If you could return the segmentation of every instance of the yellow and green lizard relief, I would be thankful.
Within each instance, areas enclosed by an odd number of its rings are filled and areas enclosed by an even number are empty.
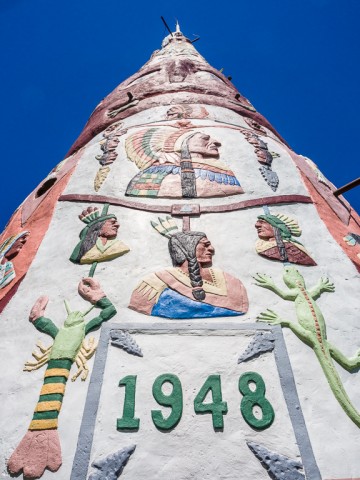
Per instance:
[[[254,277],[256,285],[272,291],[284,300],[294,301],[298,323],[281,318],[277,313],[269,309],[258,316],[258,321],[290,328],[297,337],[313,349],[318,359],[333,393],[344,411],[355,424],[360,428],[360,415],[351,402],[344,388],[333,362],[334,360],[347,371],[351,372],[360,367],[360,350],[356,352],[354,357],[348,358],[327,340],[325,319],[316,302],[322,293],[335,291],[334,285],[327,279],[321,278],[317,285],[311,289],[307,289],[303,277],[295,267],[288,266],[284,268],[283,281],[289,290],[284,291],[277,287],[271,278],[264,274],[258,274]]]

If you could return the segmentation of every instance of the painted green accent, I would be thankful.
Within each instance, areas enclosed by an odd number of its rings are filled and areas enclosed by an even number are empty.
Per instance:
[[[71,360],[67,359],[52,359],[54,360],[49,360],[47,369],[60,368],[68,369],[70,372],[71,367],[73,362]]]
[[[107,297],[104,297],[98,301],[94,306],[101,309],[100,315],[94,318],[88,322],[85,326],[85,336],[92,331],[96,330],[100,327],[102,323],[109,320],[116,314],[116,310],[112,303]]]
[[[175,427],[179,422],[181,418],[183,409],[183,398],[181,382],[177,376],[173,374],[167,373],[159,376],[154,380],[152,391],[154,399],[162,406],[171,407],[171,414],[165,419],[161,410],[152,410],[151,414],[154,425],[161,430],[169,430]],[[172,392],[168,394],[163,393],[162,388],[165,382],[172,384]]]
[[[227,402],[223,401],[222,398],[221,384],[220,375],[210,375],[206,380],[194,400],[194,410],[196,414],[211,413],[212,415],[213,428],[216,430],[223,429],[224,425],[223,417],[228,411]],[[210,390],[212,394],[212,403],[203,403]]]
[[[278,288],[270,277],[264,274],[258,274],[254,278],[259,286],[266,288],[278,295],[281,299],[294,301],[298,323],[283,319],[277,314],[269,309],[258,316],[259,321],[290,328],[298,338],[312,348],[323,370],[333,394],[345,412],[356,425],[360,428],[360,414],[352,404],[342,384],[341,380],[333,363],[333,359],[345,369],[350,372],[360,367],[360,350],[357,351],[354,357],[348,358],[328,341],[326,333],[326,323],[321,311],[315,301],[324,292],[334,292],[334,285],[327,279],[321,278],[317,285],[311,289],[307,289],[303,277],[293,266],[284,268],[283,281],[290,290],[284,291]]]
[[[59,383],[66,384],[67,382],[67,378],[62,376],[56,376],[52,377],[47,377],[45,378],[43,383],[46,384]]]
[[[125,395],[124,402],[123,413],[122,417],[117,419],[117,430],[138,430],[140,421],[139,419],[134,417],[135,413],[135,403],[136,385],[137,375],[130,375],[121,379],[119,383],[119,387],[125,386]]]
[[[239,390],[243,397],[241,401],[240,408],[241,414],[248,425],[258,430],[263,430],[270,427],[274,420],[275,416],[274,410],[269,401],[265,397],[266,388],[262,377],[257,372],[248,372],[241,375],[239,379]],[[254,407],[257,406],[261,409],[262,414],[261,418],[257,418],[254,414]],[[255,391],[250,388],[251,383],[255,384]]]
[[[58,418],[59,412],[56,410],[49,410],[51,411],[39,412],[35,412],[32,419],[35,420],[50,419],[54,419]]]
[[[98,262],[93,262],[95,263],[92,263],[89,273],[89,277],[93,277],[95,273],[95,272]]]
[[[58,401],[62,402],[63,398],[63,395],[61,394],[48,394],[44,395],[40,395],[38,402],[43,402],[54,401]]]
[[[53,345],[50,354],[50,359],[58,359],[67,358],[74,361],[80,349],[85,336],[85,324],[84,319],[81,313],[76,311],[69,314],[62,328],[60,328]]]
[[[41,332],[49,335],[54,339],[56,336],[59,330],[57,326],[49,319],[44,317],[40,317],[33,322],[33,323],[36,329]]]

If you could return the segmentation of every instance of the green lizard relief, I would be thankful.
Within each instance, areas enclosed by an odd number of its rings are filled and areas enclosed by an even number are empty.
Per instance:
[[[298,323],[281,318],[277,313],[269,309],[258,316],[258,321],[290,328],[297,337],[313,349],[318,359],[333,393],[344,411],[355,424],[360,428],[360,414],[352,404],[344,388],[334,364],[333,360],[346,370],[351,372],[360,367],[360,350],[356,352],[354,357],[348,358],[327,340],[325,320],[316,302],[322,293],[335,291],[334,285],[327,279],[321,278],[317,285],[311,289],[307,289],[303,277],[295,267],[289,266],[284,268],[283,281],[289,290],[284,291],[277,287],[270,277],[264,274],[258,274],[254,277],[256,285],[272,291],[281,298],[295,303],[296,312]]]

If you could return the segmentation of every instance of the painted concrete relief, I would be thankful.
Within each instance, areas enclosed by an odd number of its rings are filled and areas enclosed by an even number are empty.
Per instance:
[[[29,235],[29,231],[24,231],[16,235],[10,237],[5,240],[0,247],[0,289],[4,288],[14,280],[16,276],[16,272],[13,264],[11,260],[17,256],[25,244],[27,240]]]
[[[350,372],[357,370],[360,366],[360,351],[357,351],[353,357],[348,358],[327,339],[325,319],[316,302],[323,292],[334,292],[334,285],[327,279],[321,278],[317,285],[310,289],[306,289],[305,280],[295,267],[284,267],[283,281],[289,290],[284,291],[277,287],[271,278],[264,274],[258,274],[254,277],[257,285],[270,290],[283,299],[294,302],[298,323],[282,318],[273,311],[269,309],[259,315],[258,320],[263,322],[290,328],[299,339],[312,348],[323,370],[332,392],[344,411],[355,424],[360,428],[360,414],[352,404],[344,388],[333,361],[337,362],[341,367]]]
[[[302,232],[296,220],[284,214],[270,214],[267,208],[265,215],[259,215],[255,226],[259,238],[255,245],[256,252],[260,255],[270,259],[297,264],[312,266],[317,264],[311,257],[302,244],[293,237],[300,237]]]
[[[245,137],[248,142],[254,147],[254,151],[256,155],[261,166],[259,168],[261,174],[266,182],[271,188],[273,191],[277,190],[279,184],[279,180],[278,176],[276,172],[272,170],[272,165],[273,159],[279,156],[276,152],[269,152],[267,144],[257,135],[250,131],[241,128],[241,131]],[[262,134],[260,128],[257,128],[261,134]],[[254,128],[254,122],[251,126]],[[256,121],[255,125],[258,125]]]
[[[243,193],[242,187],[232,171],[220,159],[220,151],[221,143],[202,131],[191,127],[186,128],[181,123],[176,126],[147,128],[130,135],[125,142],[125,148],[129,160],[135,163],[140,171],[131,181],[127,188],[126,195],[131,196],[179,198],[218,197]]]
[[[191,106],[187,104],[181,105],[176,105],[170,108],[167,112],[166,116],[167,120],[176,120],[193,118],[202,119],[207,118],[209,115],[208,111],[204,107],[196,105],[195,106]]]
[[[86,380],[89,371],[86,362],[95,352],[96,347],[93,339],[85,340],[87,334],[99,328],[103,322],[108,321],[116,314],[116,310],[101,288],[99,282],[89,277],[81,280],[78,286],[78,293],[93,306],[84,313],[70,310],[70,306],[65,302],[67,317],[62,327],[58,327],[48,318],[44,316],[48,300],[46,296],[39,297],[30,313],[29,320],[37,330],[50,336],[55,340],[50,348],[43,347],[41,343],[38,345],[40,352],[33,352],[34,361],[30,361],[25,364],[24,371],[33,371],[47,364],[39,399],[27,432],[11,456],[8,462],[8,469],[11,474],[17,474],[23,471],[25,477],[31,479],[41,477],[47,467],[51,471],[57,471],[62,463],[60,442],[57,431],[59,415],[71,366],[75,362],[78,367],[77,373],[71,378],[74,382],[81,374],[81,380]],[[95,307],[101,310],[100,314],[85,324],[85,315]]]
[[[117,155],[116,149],[120,141],[120,137],[125,134],[128,130],[122,128],[123,122],[118,122],[108,126],[103,134],[104,140],[100,142],[100,147],[103,153],[95,157],[99,162],[101,166],[98,171],[94,180],[94,190],[99,192],[99,190],[106,179],[110,170],[110,165],[116,160],[118,153]]]
[[[172,218],[168,216],[165,220],[159,219],[159,223],[152,222],[152,226],[162,235],[168,239],[169,251],[173,266],[162,271],[153,273],[143,279],[132,293],[129,308],[148,315],[177,319],[228,316],[237,316],[246,313],[248,309],[248,300],[245,288],[240,280],[225,272],[213,266],[213,258],[215,250],[205,233],[196,231],[180,232]]]
[[[97,263],[112,260],[121,256],[129,252],[130,248],[117,238],[118,230],[120,226],[116,216],[108,212],[109,205],[105,204],[101,212],[97,207],[88,207],[79,215],[79,219],[87,225],[80,233],[80,241],[75,248],[70,257],[71,262],[78,264],[91,264],[92,268],[90,276],[93,276]]]

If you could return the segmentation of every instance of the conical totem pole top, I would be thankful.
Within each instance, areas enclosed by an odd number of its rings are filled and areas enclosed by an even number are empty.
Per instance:
[[[360,221],[358,215],[308,158],[295,154],[270,124],[222,73],[209,65],[177,26],[143,67],[100,102],[66,158],[59,163],[13,214],[0,241],[0,303],[3,338],[1,352],[3,364],[1,434],[3,475],[79,480],[116,479],[121,476],[128,480],[163,479],[333,479],[360,478],[358,447],[360,421],[359,384],[359,319]]]

